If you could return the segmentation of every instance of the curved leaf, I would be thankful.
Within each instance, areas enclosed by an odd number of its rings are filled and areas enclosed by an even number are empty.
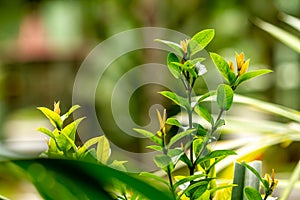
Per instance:
[[[62,129],[63,122],[59,115],[55,112],[45,107],[38,107],[37,109],[41,111],[50,121],[53,126],[60,130]]]
[[[107,160],[109,159],[110,153],[110,146],[109,142],[106,138],[105,136],[100,136],[98,140],[97,149],[97,155],[96,153],[97,160],[103,164],[107,164]]]
[[[249,72],[246,73],[240,76],[237,80],[235,84],[235,88],[236,87],[242,83],[255,77],[269,73],[273,72],[272,70],[264,69],[260,69],[262,70],[257,70]]]
[[[188,44],[188,49],[190,56],[194,55],[195,54],[203,49],[210,43],[213,38],[215,33],[214,29],[207,29],[199,32],[192,37]]]
[[[248,200],[262,200],[261,194],[255,189],[251,187],[245,187],[244,190],[245,195],[247,199]]]
[[[181,71],[179,66],[173,63],[178,63],[180,62],[177,56],[173,53],[169,53],[167,59],[167,65],[172,75],[177,79],[179,79],[181,75]]]
[[[178,54],[179,52],[182,57],[183,55],[183,51],[180,45],[176,43],[170,41],[158,39],[155,39],[154,41],[162,43],[167,45],[178,52]]]
[[[161,91],[163,92],[158,92],[162,95],[173,101],[173,102],[187,110],[191,110],[191,107],[188,102],[187,99],[184,98],[170,91]]]
[[[148,138],[157,144],[161,146],[162,146],[162,139],[158,137],[152,133],[146,130],[142,129],[134,128],[133,130]]]
[[[224,84],[220,84],[217,89],[217,103],[220,109],[225,110],[225,111],[229,110],[233,102],[233,96],[234,94],[232,88],[229,86]]]

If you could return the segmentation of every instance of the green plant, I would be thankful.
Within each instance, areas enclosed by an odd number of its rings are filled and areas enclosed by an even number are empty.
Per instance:
[[[179,44],[164,40],[156,40],[171,47],[178,55],[174,53],[169,53],[167,57],[167,64],[172,75],[182,83],[186,91],[186,96],[182,97],[177,94],[170,91],[163,91],[159,93],[172,101],[183,109],[187,114],[188,121],[187,128],[176,119],[166,117],[166,110],[162,115],[157,111],[160,128],[156,133],[152,133],[146,130],[140,129],[133,129],[151,140],[156,144],[147,147],[161,153],[154,157],[155,164],[166,172],[169,182],[161,181],[169,187],[175,199],[187,197],[191,199],[213,199],[217,190],[235,186],[231,184],[219,186],[216,185],[216,176],[215,165],[228,156],[236,154],[231,150],[212,150],[209,144],[215,140],[215,132],[226,123],[222,114],[231,108],[233,102],[234,92],[239,85],[248,80],[261,75],[271,72],[271,70],[259,70],[247,72],[250,60],[244,60],[244,53],[236,54],[236,68],[231,61],[227,62],[219,55],[215,53],[210,53],[211,58],[226,82],[218,85],[215,91],[210,91],[201,95],[197,102],[193,102],[193,90],[195,85],[196,79],[205,74],[207,70],[201,62],[205,60],[204,58],[192,58],[196,53],[202,50],[210,43],[214,36],[214,30],[208,29],[200,32],[195,35],[189,40],[183,40]],[[207,98],[215,95],[219,112],[216,118],[213,117],[209,110],[203,103]],[[179,160],[185,164],[189,171],[189,176],[177,176],[173,177],[172,173]],[[182,131],[169,139],[168,125],[173,125],[179,127]],[[194,113],[211,124],[208,128],[193,119]],[[183,138],[187,138],[187,142],[178,147],[178,143]],[[178,189],[184,185],[187,186],[182,189]]]

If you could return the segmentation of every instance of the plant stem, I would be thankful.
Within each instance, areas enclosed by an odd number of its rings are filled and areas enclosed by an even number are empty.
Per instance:
[[[187,111],[188,113],[188,119],[189,125],[189,129],[192,129],[193,127],[192,122],[193,124],[193,113],[192,109]],[[193,164],[194,157],[193,146],[193,136],[191,133],[190,138],[191,143],[190,148],[190,160]],[[188,104],[189,102],[190,107],[192,107],[191,103],[192,99],[191,101],[191,95],[192,89],[191,85],[188,85],[187,94]],[[194,167],[193,167],[189,169],[190,171],[190,175],[194,175]]]

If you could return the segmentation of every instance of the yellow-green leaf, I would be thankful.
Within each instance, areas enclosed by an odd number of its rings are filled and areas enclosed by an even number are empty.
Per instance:
[[[99,141],[98,139],[97,150],[97,160],[103,164],[107,164],[107,162],[109,158],[111,152],[110,151],[110,146],[109,142],[106,138],[105,136],[100,136]]]

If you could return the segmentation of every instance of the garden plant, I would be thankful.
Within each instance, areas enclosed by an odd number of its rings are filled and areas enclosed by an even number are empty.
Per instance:
[[[261,176],[260,170],[245,162],[235,164],[239,167],[250,172],[257,182],[264,189],[238,184],[246,178],[236,169],[234,179],[225,184],[218,181],[216,167],[220,162],[239,154],[232,150],[214,150],[213,145],[218,138],[219,129],[226,127],[225,113],[230,110],[234,102],[235,92],[240,85],[256,77],[273,71],[266,69],[250,71],[250,59],[246,59],[243,52],[239,53],[235,52],[235,61],[228,61],[216,53],[209,53],[211,59],[223,78],[223,82],[218,85],[214,90],[207,91],[201,94],[195,94],[196,81],[204,76],[210,69],[204,65],[205,58],[197,57],[197,53],[203,50],[213,40],[215,33],[213,29],[207,29],[199,32],[189,39],[183,40],[178,43],[159,39],[155,41],[168,45],[173,51],[167,55],[167,66],[175,81],[183,85],[186,95],[180,95],[170,91],[160,91],[162,95],[181,108],[181,112],[177,116],[167,117],[167,110],[157,111],[157,117],[160,127],[156,132],[131,127],[137,132],[154,143],[146,147],[156,152],[153,160],[156,165],[166,175],[160,176],[150,172],[143,172],[136,174],[126,172],[126,161],[110,160],[110,145],[108,139],[104,136],[95,137],[90,139],[83,144],[76,144],[76,131],[84,117],[74,120],[70,123],[65,123],[75,110],[80,109],[80,105],[74,105],[65,114],[61,114],[60,102],[54,103],[54,110],[43,107],[38,108],[48,119],[53,127],[53,131],[41,126],[38,130],[49,137],[47,151],[43,152],[38,159],[18,160],[12,162],[25,170],[41,195],[46,199],[167,199],[197,199],[201,200],[222,199],[238,200],[242,199],[255,200],[262,200],[272,199],[272,194],[278,183],[273,170],[270,175]],[[215,104],[219,110],[216,115],[212,114],[211,104]],[[177,127],[177,134],[172,134],[169,127]],[[178,168],[185,168],[188,173],[181,173]],[[152,185],[141,179],[151,180]]]

